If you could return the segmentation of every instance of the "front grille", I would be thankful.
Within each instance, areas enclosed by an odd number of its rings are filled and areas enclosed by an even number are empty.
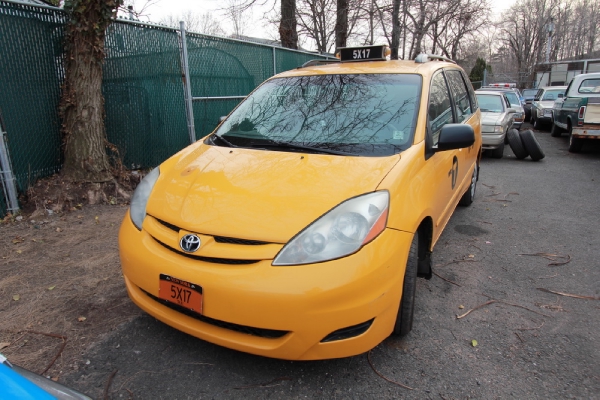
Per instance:
[[[185,315],[211,325],[241,333],[269,339],[276,339],[284,336],[290,331],[275,330],[251,327],[227,322],[214,319],[197,313],[178,305],[156,297],[140,288],[147,296],[159,303],[167,307]]]
[[[262,241],[233,238],[221,236],[214,236],[215,241],[218,243],[223,243],[243,245],[263,245],[270,244],[270,242],[266,242]],[[162,225],[176,232],[180,232],[181,228],[173,224],[167,222],[163,220],[153,217],[154,219]]]
[[[214,236],[215,241],[219,243],[225,243],[243,245],[262,245],[271,244],[268,242],[259,241],[253,240],[249,240],[243,239],[233,238],[218,236]]]
[[[212,263],[220,264],[235,265],[247,265],[257,263],[261,260],[230,259],[224,258],[218,258],[201,256],[183,252],[177,250],[153,237],[155,241],[164,247],[182,256],[196,260]]]
[[[180,228],[175,225],[169,223],[165,221],[161,220],[157,218],[154,218],[155,220],[164,226],[176,232],[179,232]]]

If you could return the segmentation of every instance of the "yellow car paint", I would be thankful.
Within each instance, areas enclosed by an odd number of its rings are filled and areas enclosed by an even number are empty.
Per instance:
[[[462,196],[469,188],[481,155],[480,112],[476,111],[463,123],[472,125],[476,141],[468,147],[425,155],[429,86],[433,74],[441,69],[460,69],[455,64],[441,61],[418,63],[410,61],[373,61],[335,64],[296,69],[279,75],[285,77],[327,74],[419,74],[423,81],[413,145],[398,154],[381,157],[360,157],[213,146],[199,140],[160,165],[160,174],[147,203],[142,229],[138,231],[127,212],[119,233],[120,256],[128,295],[139,307],[170,326],[209,342],[257,355],[292,360],[307,360],[346,357],[369,351],[392,333],[399,309],[409,248],[419,227],[429,224],[428,250],[432,250]],[[312,264],[288,266],[272,266],[273,259],[294,236],[331,209],[349,198],[379,190],[388,190],[390,197],[387,224],[382,233],[355,253],[341,258]],[[159,274],[165,274],[203,287],[203,316],[177,311],[159,300]],[[332,332],[369,322],[366,332],[345,339],[323,342]],[[202,244],[197,252],[188,255],[178,250],[180,240],[188,233],[196,234]],[[267,337],[269,333],[249,333],[254,329],[283,332],[277,337]]]

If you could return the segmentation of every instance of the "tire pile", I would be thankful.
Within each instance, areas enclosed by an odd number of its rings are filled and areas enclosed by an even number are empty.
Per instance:
[[[545,154],[543,151],[532,130],[519,131],[515,129],[510,129],[507,133],[508,144],[515,155],[517,159],[524,159],[529,156],[534,161],[538,161],[544,158]]]

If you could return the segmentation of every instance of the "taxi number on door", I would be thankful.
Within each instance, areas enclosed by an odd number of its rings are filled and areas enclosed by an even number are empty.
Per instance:
[[[164,274],[160,274],[159,281],[159,298],[181,306],[201,314],[202,313],[203,293],[201,286]]]

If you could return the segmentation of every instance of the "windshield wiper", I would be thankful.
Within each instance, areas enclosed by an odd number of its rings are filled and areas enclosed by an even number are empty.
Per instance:
[[[256,144],[256,147],[275,147],[296,150],[306,150],[310,152],[317,153],[323,153],[337,155],[358,156],[358,154],[341,151],[317,147],[313,147],[296,144],[271,140],[270,142]]]
[[[217,135],[218,134],[213,134],[213,142],[214,144],[214,139],[217,138],[220,140],[229,147],[239,148],[240,146],[235,145],[226,139],[221,136]]]

